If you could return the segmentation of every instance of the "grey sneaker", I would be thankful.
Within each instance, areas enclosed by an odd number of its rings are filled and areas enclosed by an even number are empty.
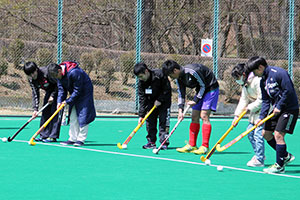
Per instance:
[[[295,156],[294,156],[290,153],[288,153],[288,156],[284,158],[284,166],[285,166],[290,163],[294,160],[295,160]]]
[[[264,162],[260,162],[256,157],[257,156],[253,156],[251,160],[249,162],[248,160],[247,166],[250,167],[263,167],[264,166]]]
[[[270,166],[271,167],[269,167],[262,170],[266,173],[284,173],[285,171],[285,169],[283,165],[282,167],[280,166],[276,163],[275,164]]]

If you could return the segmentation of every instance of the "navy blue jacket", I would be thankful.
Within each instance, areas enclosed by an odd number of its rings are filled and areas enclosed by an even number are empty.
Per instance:
[[[180,76],[177,80],[178,90],[178,104],[179,108],[183,109],[184,107],[186,92],[186,87],[192,88],[196,88],[196,94],[193,100],[194,102],[198,103],[207,92],[212,91],[218,88],[220,86],[219,85],[216,78],[211,70],[207,67],[203,65],[199,64],[190,64],[183,66],[181,70]]]
[[[294,110],[299,109],[298,100],[294,87],[293,83],[288,74],[287,71],[282,68],[273,66],[267,66],[264,71],[260,84],[261,89],[262,93],[262,101],[263,99],[262,107],[260,115],[260,119],[264,119],[267,115],[271,105],[282,111],[287,110]]]
[[[58,79],[58,104],[66,100],[66,102],[69,106],[69,113],[71,112],[73,105],[76,108],[79,126],[82,127],[94,121],[96,114],[93,97],[93,86],[91,81],[88,75],[80,68],[76,62],[64,62],[60,64],[60,66],[65,65],[65,73],[60,81]],[[68,91],[70,94],[70,98],[66,99]]]

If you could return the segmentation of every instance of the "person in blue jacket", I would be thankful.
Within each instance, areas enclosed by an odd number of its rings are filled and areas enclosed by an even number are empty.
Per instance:
[[[260,121],[267,116],[271,106],[275,116],[265,123],[262,134],[269,144],[276,152],[276,163],[268,168],[262,170],[267,173],[284,173],[286,165],[295,159],[295,158],[292,154],[287,152],[287,147],[285,137],[286,133],[293,134],[294,129],[298,118],[299,110],[298,100],[293,83],[286,70],[275,66],[269,66],[264,58],[256,56],[249,59],[247,63],[247,74],[253,72],[256,76],[261,77],[260,86],[262,94],[262,106],[259,119],[257,120],[256,124],[260,125]]]
[[[93,86],[91,80],[87,74],[80,68],[78,63],[71,61],[67,61],[58,65],[56,64],[51,64],[48,69],[50,75],[58,80],[58,97],[57,101],[58,103],[57,108],[63,103],[69,104],[69,120],[70,126],[69,133],[69,137],[68,141],[62,142],[61,145],[66,145],[83,146],[87,137],[89,124],[95,119],[96,114],[93,97]],[[67,97],[68,91],[70,95],[68,99]]]

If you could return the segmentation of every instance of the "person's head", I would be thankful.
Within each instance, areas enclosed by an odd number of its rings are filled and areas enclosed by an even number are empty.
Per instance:
[[[248,60],[247,65],[247,74],[251,74],[249,73],[252,72],[257,76],[261,77],[263,75],[264,69],[268,66],[266,61],[263,57],[255,56],[253,57],[252,57]]]
[[[50,64],[47,66],[48,70],[48,75],[53,78],[56,79],[62,79],[63,75],[62,69],[61,66],[58,65],[54,63],[53,63],[51,64]]]
[[[246,69],[246,65],[243,63],[239,64],[237,64],[232,70],[231,75],[239,85],[244,85],[246,81],[246,72],[245,74]]]
[[[23,69],[26,75],[30,78],[34,80],[36,80],[38,76],[38,65],[37,67],[36,63],[32,62],[26,62],[24,66],[23,65]]]
[[[176,62],[173,60],[168,60],[164,62],[162,66],[162,70],[164,75],[169,76],[173,79],[178,79],[180,75],[181,70],[181,66]]]
[[[139,80],[146,81],[149,79],[150,75],[150,73],[148,67],[145,63],[137,63],[136,65],[135,63],[134,69],[134,73],[138,78]]]

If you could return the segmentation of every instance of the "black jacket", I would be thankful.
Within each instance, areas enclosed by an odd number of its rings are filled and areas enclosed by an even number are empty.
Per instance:
[[[162,70],[160,69],[155,69],[151,70],[149,69],[150,74],[150,78],[146,81],[142,81],[140,80],[138,85],[139,103],[140,103],[139,114],[140,117],[144,117],[149,110],[153,107],[155,101],[157,100],[161,102],[163,104],[167,104],[169,107],[171,104],[171,88],[170,83],[167,77],[163,75]]]
[[[57,94],[58,90],[57,87],[57,83],[56,79],[51,79],[48,75],[48,71],[47,67],[40,67],[38,70],[38,75],[36,80],[29,79],[29,82],[32,89],[32,102],[33,108],[36,112],[38,110],[39,104],[40,93],[39,90],[40,88],[44,90],[48,93],[52,93],[49,95],[53,97]]]
[[[178,90],[179,94],[178,95],[178,104],[179,108],[183,109],[184,107],[186,92],[186,87],[192,88],[196,88],[197,93],[193,100],[197,103],[198,103],[201,98],[208,92],[216,89],[220,86],[219,85],[216,78],[211,70],[207,67],[203,65],[199,64],[189,64],[182,67],[181,70],[180,76],[177,80]]]

